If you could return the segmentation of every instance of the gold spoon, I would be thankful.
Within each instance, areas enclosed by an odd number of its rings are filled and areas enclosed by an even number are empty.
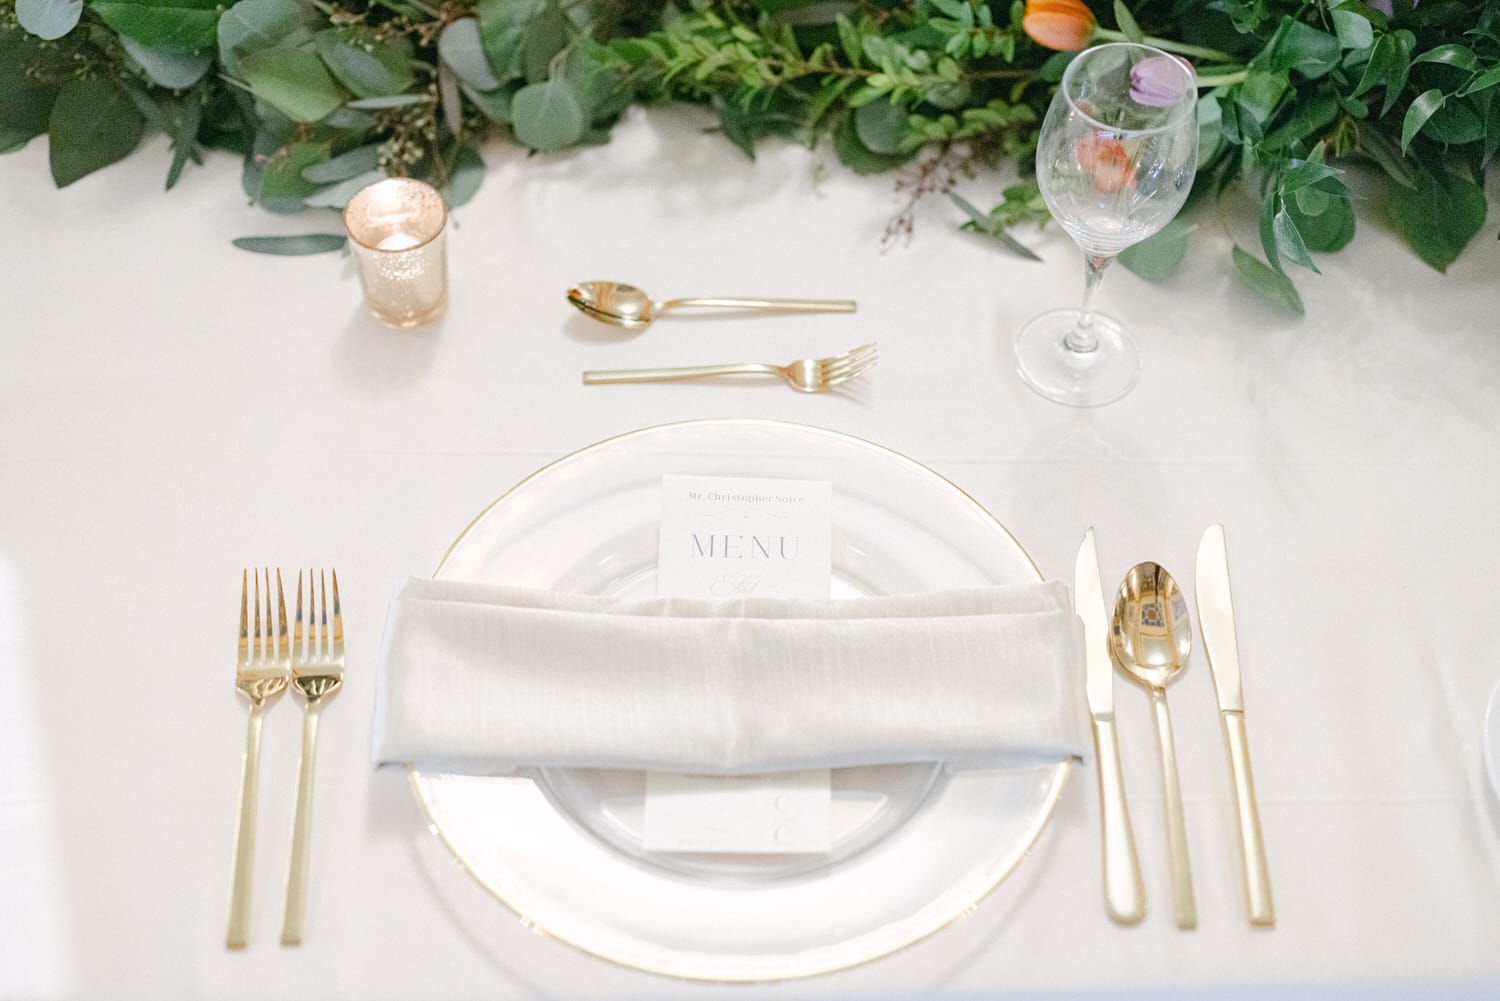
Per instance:
[[[1181,791],[1172,729],[1165,688],[1187,666],[1192,644],[1192,629],[1186,602],[1174,578],[1155,562],[1142,562],[1131,568],[1120,586],[1111,624],[1110,647],[1115,662],[1128,676],[1149,690],[1155,712],[1163,784],[1170,868],[1177,927],[1185,929],[1196,928],[1196,910]]]
[[[655,301],[643,290],[628,284],[606,281],[584,281],[569,289],[567,293],[568,301],[588,316],[606,323],[632,329],[643,328],[651,323],[660,312],[679,307],[702,307],[785,312],[854,312],[857,304],[851,300],[815,300],[702,297]]]

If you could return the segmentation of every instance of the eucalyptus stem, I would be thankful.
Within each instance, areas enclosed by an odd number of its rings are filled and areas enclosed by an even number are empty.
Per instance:
[[[1141,42],[1166,51],[1216,62],[1234,62],[1237,58],[1222,51],[1146,35]],[[1095,31],[1095,37],[1107,39],[1111,41],[1130,42],[1135,40],[1119,31],[1098,27]]]
[[[1244,81],[1248,76],[1248,70],[1240,70],[1235,72],[1217,75],[1197,76],[1196,83],[1199,88],[1211,88],[1232,85]]]

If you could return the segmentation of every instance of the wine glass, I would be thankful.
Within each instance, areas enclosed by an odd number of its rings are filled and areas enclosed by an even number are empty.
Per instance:
[[[1198,134],[1195,75],[1187,63],[1156,48],[1134,43],[1111,43],[1083,50],[1068,66],[1041,128],[1037,156],[1037,183],[1051,213],[1085,254],[1085,288],[1080,308],[1050,311],[1035,318],[1021,330],[1014,345],[1019,376],[1030,388],[1048,399],[1074,406],[1101,406],[1125,396],[1140,378],[1140,352],[1133,336],[1115,319],[1093,311],[1092,302],[1105,269],[1121,251],[1160,230],[1178,212],[1187,197],[1196,169]]]

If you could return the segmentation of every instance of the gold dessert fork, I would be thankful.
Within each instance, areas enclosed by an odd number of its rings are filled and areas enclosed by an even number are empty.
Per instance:
[[[310,836],[317,728],[323,701],[341,686],[344,668],[344,636],[336,570],[330,572],[332,580],[331,631],[328,580],[322,572],[307,571],[307,617],[304,621],[303,578],[299,570],[291,666],[292,682],[305,698],[305,705],[297,798],[281,940],[283,945],[300,945],[303,936],[310,855]]]
[[[262,632],[261,589],[262,573],[258,572],[254,580],[254,628],[252,645],[249,624],[249,571],[243,571],[236,679],[236,688],[250,700],[250,705],[237,825],[233,851],[232,886],[226,945],[231,950],[246,946],[250,905],[251,874],[254,852],[256,806],[262,725],[266,706],[288,686],[289,662],[286,617],[280,569],[276,573],[276,614],[272,615],[270,570],[263,571],[266,588],[265,605],[265,628]]]
[[[678,381],[729,375],[773,375],[781,377],[795,390],[807,393],[823,392],[854,379],[875,366],[877,359],[877,344],[870,343],[834,356],[818,359],[799,359],[784,365],[752,363],[628,370],[585,371],[582,376],[584,384]]]

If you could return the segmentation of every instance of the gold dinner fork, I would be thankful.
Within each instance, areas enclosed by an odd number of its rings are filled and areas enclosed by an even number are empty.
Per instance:
[[[584,371],[583,379],[584,384],[601,384],[689,380],[708,377],[747,374],[781,376],[793,389],[807,393],[823,392],[854,379],[874,366],[877,360],[877,347],[874,342],[827,358],[797,360],[784,365],[750,363],[668,368],[626,370]]]
[[[336,570],[332,572],[331,634],[328,581],[320,570],[315,579],[312,569],[307,574],[308,612],[304,629],[303,578],[299,569],[292,651],[292,682],[305,698],[305,708],[291,857],[288,876],[282,935],[282,945],[300,945],[303,933],[310,854],[310,835],[317,726],[323,701],[341,686],[344,668],[344,636]]]
[[[270,574],[268,568],[254,577],[254,615],[253,645],[249,625],[249,571],[243,571],[236,679],[236,688],[250,700],[245,753],[242,770],[240,801],[233,856],[231,901],[226,942],[227,948],[238,949],[246,946],[250,905],[251,874],[254,852],[256,806],[262,725],[266,706],[287,687],[290,669],[285,608],[280,570],[276,574],[276,612],[274,616],[271,601]],[[262,632],[261,580],[265,581],[265,628]]]

